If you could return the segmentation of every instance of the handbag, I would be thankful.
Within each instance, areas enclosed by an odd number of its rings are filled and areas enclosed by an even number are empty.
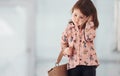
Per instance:
[[[67,64],[68,63],[59,65],[59,63],[61,60],[63,56],[62,51],[61,51],[59,55],[56,63],[54,67],[49,70],[48,71],[48,76],[68,76],[67,71]]]

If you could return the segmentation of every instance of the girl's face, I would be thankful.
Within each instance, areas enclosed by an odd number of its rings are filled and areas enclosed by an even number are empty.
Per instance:
[[[72,15],[72,20],[76,26],[81,26],[81,28],[83,24],[87,21],[87,17],[84,15],[82,13],[79,9],[74,9]]]

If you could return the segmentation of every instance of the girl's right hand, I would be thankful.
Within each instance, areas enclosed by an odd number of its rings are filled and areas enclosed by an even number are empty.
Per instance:
[[[72,48],[69,47],[65,48],[65,50],[63,52],[64,55],[70,55],[68,56],[72,55]]]

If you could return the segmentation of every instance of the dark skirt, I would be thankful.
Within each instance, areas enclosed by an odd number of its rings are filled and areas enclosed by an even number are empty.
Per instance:
[[[74,68],[68,70],[68,76],[96,76],[96,66],[88,66],[81,65],[77,66]]]

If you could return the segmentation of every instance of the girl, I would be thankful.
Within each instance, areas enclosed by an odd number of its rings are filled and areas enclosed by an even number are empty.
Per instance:
[[[63,52],[64,56],[67,56],[69,61],[68,65],[67,66],[68,72],[68,76],[96,76],[96,67],[99,65],[97,57],[95,48],[94,47],[94,42],[93,42],[96,35],[96,29],[98,26],[97,12],[95,7],[91,0],[78,0],[72,8],[72,19],[69,23],[67,27],[63,33],[62,35],[61,42],[61,49]]]

